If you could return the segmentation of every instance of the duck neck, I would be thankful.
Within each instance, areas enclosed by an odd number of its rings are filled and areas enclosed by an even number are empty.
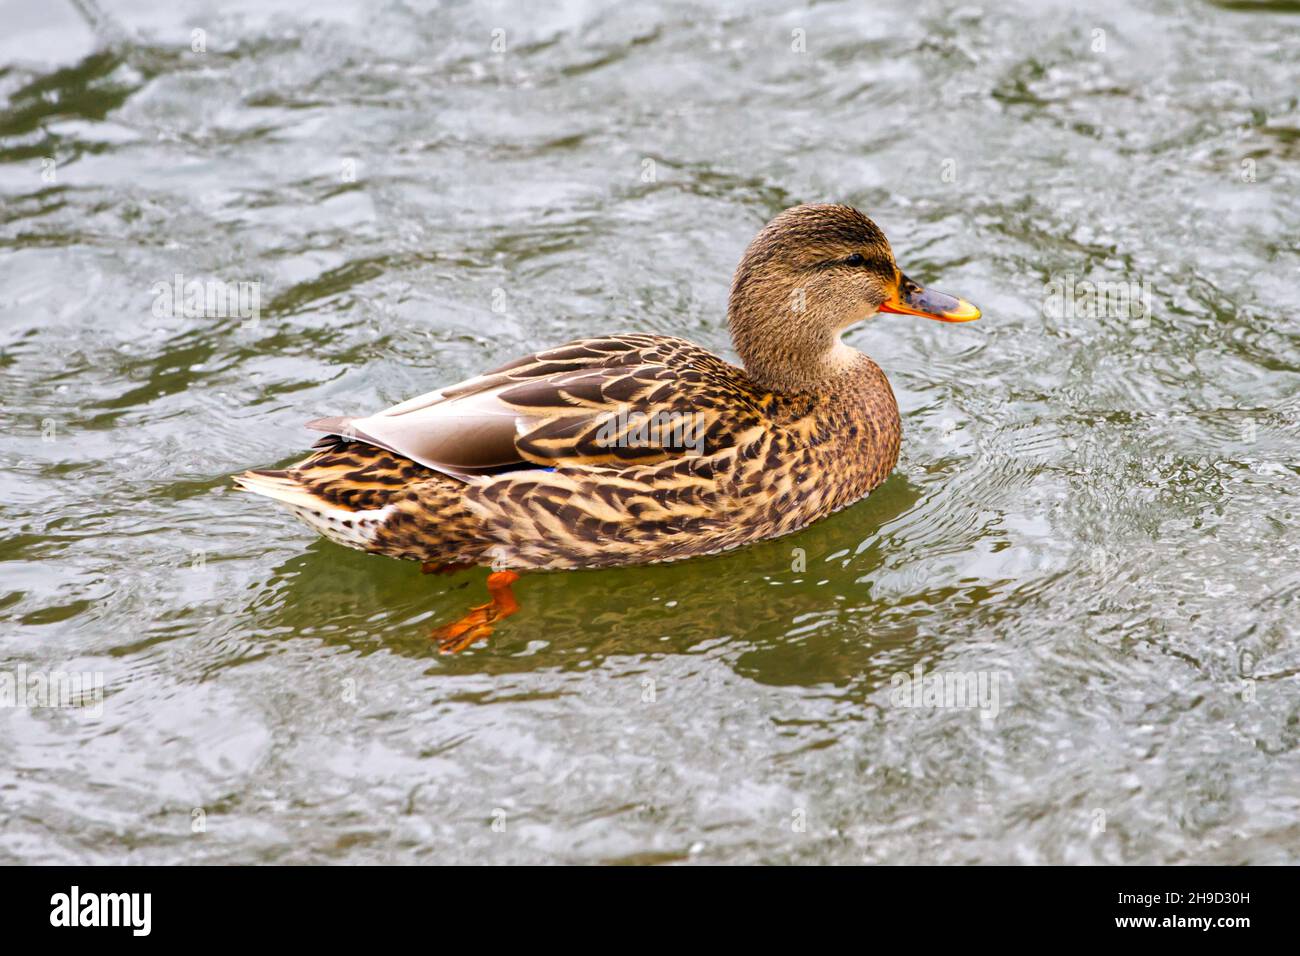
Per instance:
[[[841,341],[840,335],[814,323],[792,323],[784,316],[766,321],[741,313],[734,306],[728,316],[733,344],[748,374],[761,386],[779,394],[826,391],[860,365],[865,355]]]

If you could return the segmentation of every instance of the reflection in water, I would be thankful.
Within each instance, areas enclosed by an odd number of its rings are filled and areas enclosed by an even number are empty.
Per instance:
[[[489,639],[491,651],[435,658],[450,672],[512,673],[559,666],[590,666],[610,656],[688,654],[704,643],[738,657],[739,672],[762,683],[837,683],[860,682],[879,643],[899,642],[910,636],[904,621],[891,622],[889,605],[873,606],[869,580],[884,562],[881,529],[904,517],[919,499],[919,490],[897,474],[864,502],[796,535],[706,559],[640,568],[525,575],[514,589],[524,608]],[[265,591],[254,597],[247,611],[250,626],[278,630],[297,619],[304,602],[323,607],[327,613],[317,627],[284,629],[287,637],[317,639],[363,651],[383,647],[408,656],[435,657],[428,637],[431,627],[481,597],[485,569],[449,577],[421,575],[417,564],[379,560],[320,541],[278,566]],[[849,619],[858,653],[832,652],[831,641],[808,642],[807,635]],[[777,655],[768,674],[762,662],[772,653]],[[358,623],[350,628],[340,627],[339,618]]]

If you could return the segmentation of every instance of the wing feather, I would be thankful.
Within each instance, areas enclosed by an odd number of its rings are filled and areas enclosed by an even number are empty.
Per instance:
[[[521,358],[475,378],[408,400],[368,417],[318,419],[307,426],[343,438],[366,442],[462,480],[511,467],[635,467],[708,453],[732,446],[735,434],[759,422],[764,394],[738,369],[709,352],[682,339],[638,334],[577,340]]]

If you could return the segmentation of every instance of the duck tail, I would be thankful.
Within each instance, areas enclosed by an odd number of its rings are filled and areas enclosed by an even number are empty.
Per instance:
[[[277,470],[255,469],[231,477],[238,488],[270,498],[283,506],[311,528],[337,543],[363,550],[371,550],[379,534],[412,483],[427,477],[428,470],[412,461],[366,444],[335,439],[302,461],[286,469]]]

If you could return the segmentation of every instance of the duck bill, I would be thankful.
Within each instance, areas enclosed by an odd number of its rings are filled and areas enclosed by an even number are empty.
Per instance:
[[[923,288],[900,273],[898,284],[889,299],[879,307],[878,311],[920,316],[940,321],[953,323],[974,321],[980,318],[982,312],[975,306],[966,300],[940,292]]]

